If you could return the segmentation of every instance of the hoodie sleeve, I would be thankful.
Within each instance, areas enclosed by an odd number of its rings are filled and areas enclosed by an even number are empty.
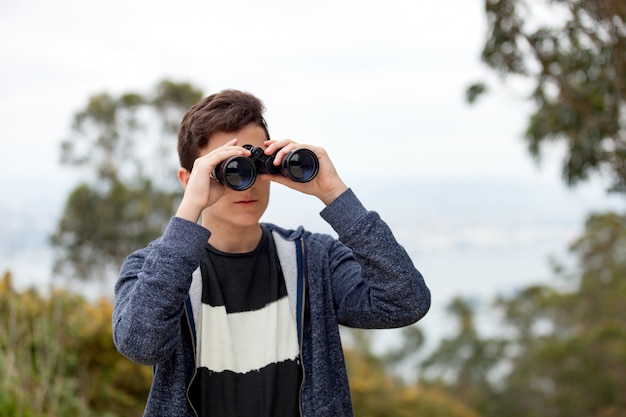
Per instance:
[[[192,272],[198,267],[201,254],[210,236],[210,232],[198,224],[174,217],[168,225],[162,236],[147,247],[131,254],[122,265],[120,276],[115,287],[115,300],[112,321],[114,342],[119,352],[136,362],[148,365],[155,365],[167,359],[172,353],[181,335],[180,321],[191,283]]]
[[[430,292],[425,283],[423,278],[404,249],[396,240],[391,230],[376,212],[366,210],[352,190],[347,190],[320,213],[338,234],[339,242],[335,242],[329,250],[331,266],[333,295],[339,321],[346,326],[365,328],[389,328],[405,326],[416,322],[426,314],[430,307]]]

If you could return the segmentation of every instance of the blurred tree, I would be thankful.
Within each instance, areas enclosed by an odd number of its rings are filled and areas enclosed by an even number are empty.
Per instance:
[[[572,245],[571,250],[578,257],[580,272],[568,272],[562,268],[556,269],[564,278],[562,289],[558,290],[544,286],[529,287],[514,297],[499,300],[512,331],[509,347],[511,370],[504,382],[504,388],[494,400],[497,408],[493,415],[550,417],[615,416],[626,416],[626,372],[626,302],[626,217],[610,213],[589,216],[584,234]]]
[[[414,365],[422,361],[423,349],[426,339],[424,334],[421,329],[419,324],[413,325],[393,330],[398,333],[400,342],[395,346],[391,346],[382,354],[381,359],[387,369],[401,375],[405,379],[410,379],[417,380],[418,367]]]
[[[405,383],[401,378],[390,373],[387,361],[390,357],[386,355],[381,356],[374,354],[371,331],[365,331],[357,329],[344,329],[349,337],[351,346],[346,351],[346,361],[350,379],[350,383],[355,415],[361,417],[478,417],[480,416],[460,399],[453,396],[441,387],[410,384]],[[404,333],[405,344],[396,353],[404,350],[410,340],[416,341],[415,336],[420,332],[412,330]],[[419,347],[415,346],[410,352],[410,358]],[[394,355],[392,359],[396,360],[400,356]]]
[[[534,107],[525,135],[530,153],[539,160],[544,143],[551,141],[564,141],[566,152],[563,162],[563,177],[569,186],[586,180],[593,174],[606,174],[611,178],[610,190],[626,194],[626,1],[616,0],[484,0],[489,32],[481,55],[483,61],[504,78],[517,77],[531,82]],[[626,383],[626,302],[626,216],[614,213],[589,215],[583,236],[570,248],[579,261],[578,271],[567,271],[561,266],[555,267],[555,273],[563,278],[558,286],[531,286],[498,301],[510,330],[505,350],[509,368],[503,379],[501,389],[492,396],[492,416],[626,416],[626,397],[623,388]],[[488,90],[483,82],[468,87],[467,98],[470,103]]]
[[[81,296],[65,291],[54,290],[47,296],[34,289],[19,292],[13,286],[11,274],[6,273],[0,282],[0,416],[8,417],[81,416],[92,417],[111,417],[141,414],[151,382],[151,368],[134,364],[118,354],[112,342],[111,317],[112,303],[104,298],[91,303]]]
[[[445,387],[456,398],[470,405],[481,414],[488,415],[491,405],[491,398],[495,391],[492,381],[495,377],[494,373],[502,363],[504,356],[505,341],[494,338],[484,338],[480,336],[475,321],[475,309],[472,305],[471,301],[457,297],[452,300],[446,309],[454,317],[457,323],[457,329],[455,335],[442,339],[431,355],[423,360],[420,365],[422,372],[422,382]]]
[[[482,60],[502,77],[519,76],[532,82],[532,99],[535,105],[525,135],[530,153],[539,160],[541,154],[541,145],[549,141],[564,141],[567,149],[563,164],[563,177],[570,186],[587,179],[592,173],[609,174],[613,191],[626,192],[626,115],[624,111],[626,100],[626,2],[620,0],[484,0],[488,26],[488,34],[482,53]],[[468,87],[467,99],[471,104],[488,89],[483,81]]]
[[[83,110],[75,114],[71,137],[62,143],[61,162],[79,169],[82,180],[68,197],[64,211],[51,240],[56,251],[54,271],[83,280],[103,278],[112,270],[116,273],[125,256],[160,235],[172,214],[175,203],[182,193],[176,179],[176,133],[182,114],[202,97],[202,92],[188,83],[180,83],[164,80],[157,84],[153,92],[142,94],[129,92],[116,96],[106,93],[92,96]]]

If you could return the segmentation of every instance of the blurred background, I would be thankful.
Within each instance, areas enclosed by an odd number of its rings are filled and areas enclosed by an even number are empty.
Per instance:
[[[403,330],[364,332],[344,330],[355,405],[358,416],[517,416],[626,416],[626,395],[622,391],[626,361],[624,222],[625,137],[624,126],[626,6],[615,1],[416,0],[319,2],[307,4],[273,0],[264,2],[136,1],[0,1],[0,190],[0,271],[2,282],[0,349],[0,416],[72,415],[118,416],[140,414],[149,384],[150,369],[139,369],[116,353],[110,339],[110,307],[117,270],[125,255],[159,235],[179,199],[175,129],[184,110],[203,96],[231,87],[253,93],[264,101],[271,136],[325,147],[341,175],[368,208],[379,212],[408,251],[433,293],[432,310],[419,324]],[[335,234],[318,216],[322,203],[274,184],[272,201],[263,221]]]

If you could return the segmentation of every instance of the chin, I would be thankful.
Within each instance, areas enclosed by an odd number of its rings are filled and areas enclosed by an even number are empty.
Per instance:
[[[247,216],[243,215],[245,216],[234,216],[229,220],[238,226],[245,227],[249,227],[258,225],[260,221],[261,217],[260,215],[253,215]]]

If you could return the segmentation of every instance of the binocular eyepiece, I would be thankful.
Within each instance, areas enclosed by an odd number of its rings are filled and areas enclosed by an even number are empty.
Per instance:
[[[296,149],[284,156],[279,166],[274,165],[275,154],[267,156],[262,148],[249,145],[242,146],[251,152],[250,157],[236,156],[219,163],[213,171],[212,176],[220,183],[236,191],[243,191],[249,188],[254,184],[257,174],[280,174],[296,182],[308,182],[315,178],[319,169],[319,160],[313,151],[304,148]]]

